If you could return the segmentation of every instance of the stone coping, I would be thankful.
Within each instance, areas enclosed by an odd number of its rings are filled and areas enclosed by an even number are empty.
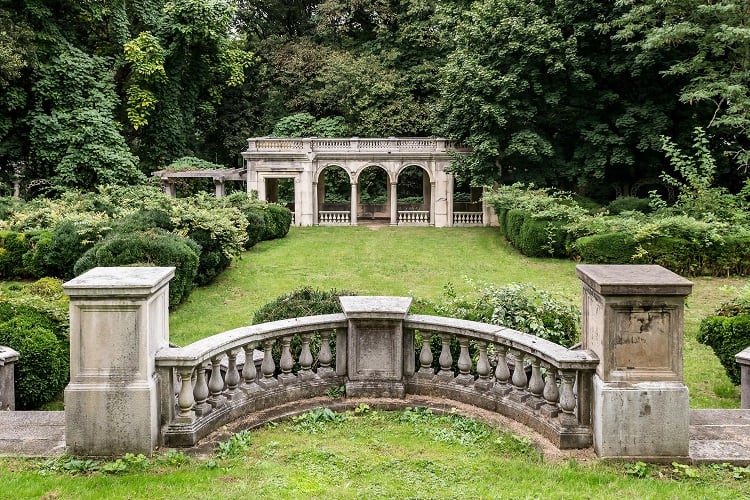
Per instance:
[[[158,290],[167,285],[175,273],[175,267],[155,267],[97,267],[63,284],[63,288],[66,294],[72,297],[106,297],[110,298],[114,296],[147,298]]]
[[[14,362],[19,359],[19,353],[16,351],[6,346],[0,346],[0,366],[4,366],[5,364]]]
[[[658,265],[595,265],[583,264],[576,266],[576,274],[582,282],[601,295],[625,295],[686,296],[691,293],[693,284],[692,282]]]
[[[412,297],[374,296],[340,296],[339,299],[344,313],[348,319],[403,319],[406,315],[410,307],[412,301]]]
[[[745,349],[739,353],[737,354],[735,358],[737,363],[744,365],[750,365],[750,346]]]

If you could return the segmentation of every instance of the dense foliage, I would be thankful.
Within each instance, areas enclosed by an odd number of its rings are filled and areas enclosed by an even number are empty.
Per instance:
[[[19,352],[19,359],[15,365],[15,392],[17,409],[23,410],[36,409],[55,398],[69,381],[69,331],[67,313],[68,306],[67,299],[62,290],[61,282],[50,278],[45,278],[24,286],[15,286],[0,293],[0,345],[8,346]]]
[[[739,385],[741,381],[740,365],[735,361],[735,356],[750,345],[750,286],[746,286],[739,297],[721,306],[714,314],[701,321],[698,337],[698,341],[711,347],[725,369],[730,379],[735,385]]]
[[[233,167],[248,135],[385,136],[447,135],[472,147],[474,152],[454,165],[460,180],[477,185],[517,180],[570,189],[604,200],[620,194],[635,196],[644,182],[654,182],[664,169],[672,174],[660,137],[667,136],[681,149],[689,145],[694,126],[706,128],[706,145],[718,160],[716,183],[736,190],[747,174],[749,141],[747,0],[555,1],[375,0],[351,2],[336,0],[182,0],[96,1],[0,0],[0,165],[7,194],[10,178],[19,173],[26,197],[73,187],[91,189],[100,183],[132,183],[153,170],[167,167],[177,158],[190,156]]]

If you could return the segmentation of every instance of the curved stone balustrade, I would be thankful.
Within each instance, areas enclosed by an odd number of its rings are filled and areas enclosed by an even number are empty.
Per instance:
[[[401,359],[394,361],[404,367],[402,379],[391,383],[377,379],[363,382],[379,384],[378,393],[391,394],[391,385],[404,386],[405,393],[446,398],[502,413],[540,431],[562,449],[591,446],[590,391],[592,373],[599,361],[587,351],[573,351],[537,337],[497,326],[443,317],[407,315],[403,321],[404,347]],[[347,338],[349,330],[347,315],[337,314],[285,320],[231,330],[180,348],[162,349],[155,357],[162,384],[162,437],[166,446],[190,446],[213,430],[247,413],[326,394],[328,390],[348,384]],[[311,337],[320,334],[321,348],[315,360],[310,349]],[[450,346],[454,339],[461,347],[455,374]],[[290,346],[295,335],[302,345],[298,359],[293,358]],[[255,349],[263,352],[260,366],[249,362]],[[435,335],[441,339],[441,349],[433,352],[430,341]],[[469,357],[470,345],[476,346],[479,353],[476,363]],[[279,367],[271,354],[275,346],[280,352]],[[421,339],[419,351],[414,350],[414,338]],[[335,370],[331,353],[333,344],[336,348]],[[368,322],[380,319],[376,314],[368,316]],[[439,360],[439,368],[434,368],[434,360]]]

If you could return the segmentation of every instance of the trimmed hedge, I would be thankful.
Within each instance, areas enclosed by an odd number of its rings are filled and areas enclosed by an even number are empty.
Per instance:
[[[162,230],[157,230],[129,233],[116,233],[97,244],[89,250],[76,262],[74,270],[76,275],[98,266],[112,266],[133,265],[176,266],[175,276],[169,283],[169,304],[173,307],[185,300],[194,286],[194,282],[198,271],[200,247],[193,241]]]
[[[627,233],[618,232],[616,233],[604,233],[580,238],[576,240],[573,246],[573,252],[585,262],[605,264],[628,264],[633,262],[632,258],[635,254],[637,250],[637,242],[631,234]]]
[[[292,217],[290,210],[285,207],[276,204],[270,203],[266,207],[264,213],[265,228],[262,237],[263,241],[285,237],[290,228]]]
[[[36,409],[54,399],[69,381],[69,327],[67,315],[68,301],[63,292],[61,281],[51,278],[44,278],[32,284],[11,287],[0,295],[0,345],[6,345],[19,352],[20,356],[15,365],[15,385],[16,407],[20,410]]]
[[[711,347],[723,366],[730,380],[736,385],[741,384],[740,368],[735,359],[736,355],[750,345],[750,313],[730,317],[722,316],[712,316],[706,318],[701,322],[697,339],[702,343]]]

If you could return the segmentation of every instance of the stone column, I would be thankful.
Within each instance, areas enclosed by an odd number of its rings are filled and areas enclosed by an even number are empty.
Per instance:
[[[215,178],[213,179],[215,186],[215,194],[217,198],[220,198],[225,196],[225,182],[223,177],[219,178]]]
[[[162,189],[166,194],[172,198],[176,198],[176,186],[175,182],[171,179],[165,178],[161,178],[161,185]]]
[[[356,227],[357,223],[358,198],[357,188],[357,184],[352,182],[351,187],[351,201],[350,224]]]
[[[321,198],[320,193],[321,185],[317,182],[313,182],[312,188],[313,204],[313,225],[319,225],[319,201]]]
[[[130,452],[150,455],[159,442],[160,407],[159,383],[154,360],[156,352],[168,346],[168,284],[175,271],[174,267],[125,267],[107,268],[100,267],[91,270],[63,285],[70,298],[71,381],[65,390],[66,443],[68,452],[75,455],[112,456]]]
[[[741,408],[746,409],[750,409],[750,346],[736,355],[736,362],[740,364],[741,374]]]
[[[391,181],[390,186],[389,196],[390,208],[390,225],[393,226],[398,225],[398,217],[397,194],[397,183]]]
[[[19,357],[19,353],[11,348],[4,346],[0,346],[0,411],[10,410],[11,411],[15,410],[14,374],[15,364]]]
[[[601,458],[622,458],[649,461],[669,461],[688,457],[689,425],[689,396],[687,387],[683,383],[683,314],[685,297],[691,293],[693,283],[657,265],[578,265],[576,271],[583,284],[583,348],[594,352],[601,360],[593,377],[592,418],[594,449]]]
[[[337,372],[339,365],[338,355],[340,351],[346,352],[346,393],[348,397],[404,397],[406,387],[403,375],[414,373],[414,355],[413,332],[404,332],[403,322],[411,303],[411,297],[342,296],[340,301],[349,326],[344,349],[337,343]],[[336,340],[344,341],[344,337]]]

